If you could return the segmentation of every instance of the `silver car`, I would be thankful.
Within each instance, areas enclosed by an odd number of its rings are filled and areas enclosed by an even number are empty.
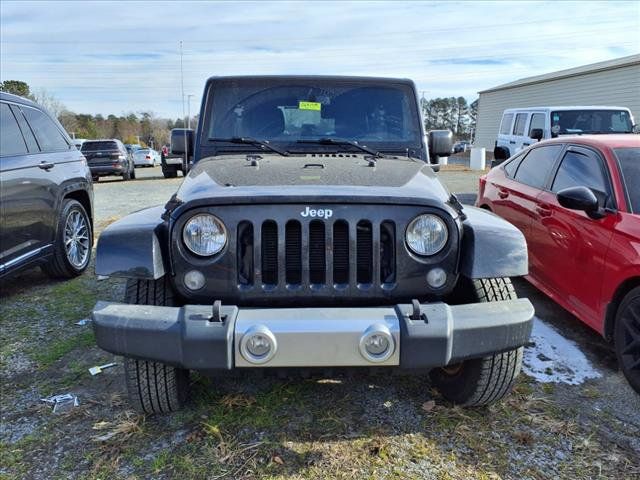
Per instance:
[[[161,160],[160,155],[157,151],[149,148],[144,148],[133,151],[134,164],[137,168],[139,166],[148,167],[154,167],[160,164]]]

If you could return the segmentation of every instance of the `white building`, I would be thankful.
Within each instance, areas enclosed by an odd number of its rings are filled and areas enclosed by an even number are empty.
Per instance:
[[[640,54],[522,79],[479,92],[478,113],[475,140],[474,144],[492,152],[497,135],[503,111],[508,108],[559,105],[603,105],[627,107],[631,110],[636,123],[640,123]]]

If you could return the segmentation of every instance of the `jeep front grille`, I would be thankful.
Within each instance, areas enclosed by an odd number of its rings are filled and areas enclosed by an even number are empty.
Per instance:
[[[239,222],[237,237],[237,280],[241,288],[257,285],[269,289],[282,287],[316,289],[323,286],[341,289],[351,286],[370,288],[375,285],[381,286],[395,282],[395,247],[396,243],[395,225],[392,221],[376,222],[361,220],[351,223],[344,220],[320,220],[302,221],[291,219],[280,224],[270,219],[256,225],[248,221]],[[253,265],[259,266],[261,270],[254,270]]]

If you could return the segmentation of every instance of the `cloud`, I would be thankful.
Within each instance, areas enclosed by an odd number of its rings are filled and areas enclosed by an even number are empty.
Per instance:
[[[251,74],[335,74],[410,77],[427,96],[462,96],[475,100],[478,91],[524,77],[636,53],[639,45],[632,32],[640,30],[637,2],[554,2],[550,3],[506,2],[304,2],[74,2],[39,3],[3,1],[0,23],[0,79],[23,79],[35,88],[46,88],[70,108],[79,112],[106,114],[148,110],[173,118],[182,115],[179,42],[183,42],[184,93],[196,95],[191,104],[197,106],[206,78],[216,75]]]

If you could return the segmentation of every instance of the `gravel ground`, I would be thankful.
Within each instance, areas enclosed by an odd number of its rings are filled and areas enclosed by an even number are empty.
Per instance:
[[[86,317],[97,299],[120,301],[124,290],[121,280],[96,281],[93,271],[69,282],[52,282],[36,268],[0,283],[0,381],[2,385],[0,436],[0,478],[153,478],[232,478],[309,479],[313,478],[518,479],[640,479],[640,399],[625,382],[609,346],[595,333],[522,280],[514,282],[519,296],[529,297],[535,305],[541,334],[527,348],[527,363],[513,393],[505,401],[488,408],[464,410],[447,404],[423,377],[350,377],[314,380],[281,380],[262,377],[247,381],[193,377],[194,399],[184,411],[165,417],[143,417],[129,411],[119,365],[93,377],[88,374],[88,367],[120,360],[96,348],[90,326],[77,326],[74,322]],[[95,213],[99,228],[134,210],[166,202],[182,180],[161,178],[160,169],[137,169],[138,181],[102,180],[95,186]],[[439,174],[451,190],[473,201],[479,173],[452,165]],[[68,391],[78,395],[81,404],[66,414],[54,414],[39,398]],[[588,374],[576,382],[576,361]]]

